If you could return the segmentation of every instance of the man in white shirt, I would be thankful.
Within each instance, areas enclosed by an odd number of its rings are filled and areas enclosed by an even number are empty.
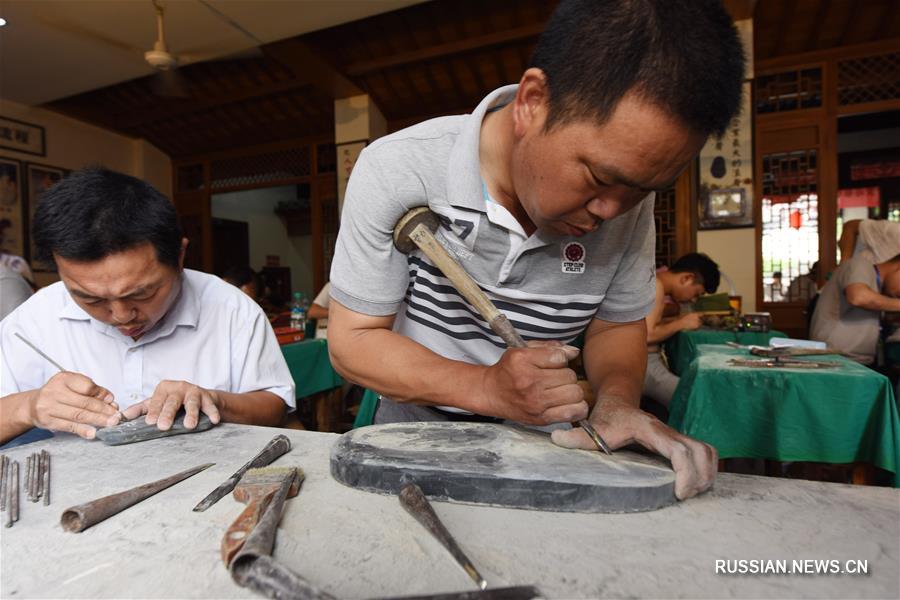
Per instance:
[[[183,238],[172,203],[152,187],[132,177],[102,169],[86,169],[72,174],[45,193],[35,215],[33,233],[41,260],[54,260],[62,281],[41,290],[0,323],[0,444],[34,427],[71,432],[92,440],[98,428],[146,415],[147,423],[170,429],[179,409],[185,408],[184,426],[194,428],[202,411],[214,422],[224,421],[264,425],[280,425],[287,409],[295,406],[294,385],[270,325],[260,307],[238,289],[211,275],[182,269],[188,241]],[[67,370],[60,372],[15,336],[18,332]]]

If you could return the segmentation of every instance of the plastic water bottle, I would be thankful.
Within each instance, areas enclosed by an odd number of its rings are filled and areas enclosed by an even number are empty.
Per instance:
[[[291,306],[290,321],[290,327],[303,331],[305,330],[306,322],[306,306],[304,302],[304,298],[302,292],[295,292],[293,301]]]

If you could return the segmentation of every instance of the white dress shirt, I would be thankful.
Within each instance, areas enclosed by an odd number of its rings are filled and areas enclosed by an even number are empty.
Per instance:
[[[179,296],[163,318],[137,341],[121,333],[114,327],[95,320],[77,305],[61,282],[41,289],[0,323],[0,397],[41,387],[58,370],[13,335],[18,332],[67,370],[83,374],[112,392],[121,410],[148,398],[162,380],[183,380],[208,389],[238,393],[268,391],[280,397],[291,408],[295,407],[295,386],[270,324],[260,307],[242,291],[214,276],[184,269]]]

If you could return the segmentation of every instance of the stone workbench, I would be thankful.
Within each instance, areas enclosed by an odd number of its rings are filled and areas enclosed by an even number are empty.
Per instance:
[[[26,455],[45,448],[52,454],[51,507],[30,503],[21,496],[20,521],[9,529],[0,527],[0,594],[4,598],[252,598],[256,595],[234,584],[218,556],[222,534],[244,507],[228,495],[204,513],[193,513],[193,506],[280,432],[290,437],[294,448],[274,465],[301,467],[307,474],[299,495],[287,502],[274,552],[275,558],[326,591],[344,599],[473,590],[475,586],[445,550],[391,498],[349,489],[330,478],[328,457],[337,435],[225,424],[207,432],[112,448],[65,435],[6,451],[23,466]],[[721,474],[712,493],[651,513],[603,515],[539,512],[434,502],[435,509],[491,586],[534,584],[549,598],[627,597],[900,597],[900,494],[898,490]],[[218,464],[79,534],[65,533],[59,523],[61,512],[69,506],[149,482],[206,462]],[[722,575],[715,572],[716,560],[778,560],[824,559],[868,561],[868,575],[804,574]]]

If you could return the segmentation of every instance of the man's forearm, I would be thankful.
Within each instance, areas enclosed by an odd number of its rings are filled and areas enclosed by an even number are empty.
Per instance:
[[[329,328],[329,350],[333,366],[347,379],[385,395],[396,401],[420,404],[452,406],[484,415],[485,404],[475,384],[481,381],[486,367],[450,360],[440,356],[414,341],[388,329],[375,329],[351,331]]]
[[[37,390],[16,393],[0,398],[0,445],[32,428],[33,424],[30,417],[30,407]]]
[[[624,324],[602,325],[592,326],[585,340],[584,357],[586,373],[598,399],[605,397],[616,397],[634,407],[639,407],[647,361],[646,342],[646,331],[644,321]]]
[[[225,422],[265,426],[278,426],[282,424],[286,411],[286,406],[283,400],[271,392],[261,391],[242,393],[235,393],[216,391],[216,394],[220,401],[219,407],[221,419]]]
[[[309,319],[321,319],[328,318],[328,309],[315,303],[313,303],[310,307],[307,315]]]
[[[848,303],[855,307],[873,311],[900,311],[900,299],[891,297],[881,294],[862,284],[855,284],[847,288],[845,293]]]
[[[682,324],[681,319],[678,318],[667,321],[662,321],[649,328],[647,340],[648,344],[657,344],[662,342],[682,330]]]

